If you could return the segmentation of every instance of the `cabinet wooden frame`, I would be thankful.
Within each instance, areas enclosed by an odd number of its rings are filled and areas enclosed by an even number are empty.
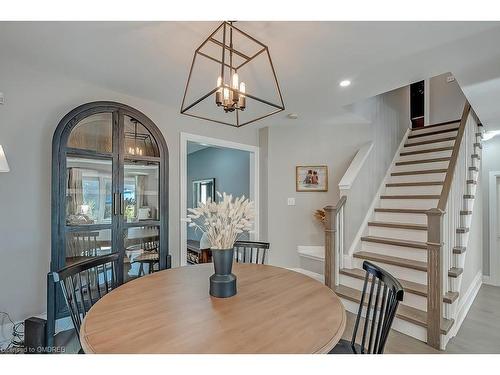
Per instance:
[[[112,161],[112,195],[114,201],[117,194],[123,199],[124,183],[124,166],[127,161],[146,161],[158,163],[159,173],[158,200],[159,220],[151,220],[146,222],[125,223],[121,214],[112,213],[112,222],[108,224],[95,224],[85,225],[84,230],[111,230],[111,248],[119,253],[118,282],[123,283],[124,235],[126,228],[148,225],[158,226],[160,239],[159,269],[170,268],[170,257],[168,249],[168,186],[169,158],[167,145],[161,132],[151,119],[141,112],[125,104],[109,101],[98,101],[83,104],[66,114],[59,123],[54,133],[52,143],[51,230],[51,251],[50,272],[56,272],[65,266],[66,238],[66,233],[78,230],[81,226],[70,227],[66,225],[66,207],[65,200],[67,180],[67,156],[73,156]],[[71,132],[84,118],[101,113],[112,113],[112,152],[108,153],[76,148],[67,146]],[[138,120],[151,134],[158,146],[159,157],[125,155],[124,119],[126,115]],[[47,346],[52,346],[56,319],[68,316],[61,293],[56,290],[49,274],[47,282]]]

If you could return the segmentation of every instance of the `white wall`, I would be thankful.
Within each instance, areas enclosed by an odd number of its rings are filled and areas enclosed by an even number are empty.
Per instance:
[[[288,267],[297,267],[299,263],[297,252],[297,245],[324,245],[324,236],[322,227],[312,216],[314,211],[330,204],[335,204],[339,198],[338,184],[356,153],[363,144],[373,140],[375,145],[370,158],[370,170],[364,178],[362,196],[367,202],[371,201],[390,163],[406,129],[409,125],[409,99],[408,88],[403,88],[354,104],[351,109],[368,120],[364,123],[353,124],[319,125],[308,123],[307,119],[302,119],[291,122],[289,126],[270,127],[268,131],[268,217],[269,239],[271,243],[270,263]],[[329,192],[295,192],[295,169],[296,165],[327,165],[329,169]],[[368,209],[368,205],[357,210],[351,228],[356,232]],[[295,197],[296,206],[287,206],[287,197]]]
[[[428,80],[430,86],[425,88],[429,91],[429,119],[427,123],[430,125],[442,122],[456,120],[461,118],[466,99],[457,81],[447,82],[447,77],[452,76],[452,73],[447,73],[433,77]]]
[[[490,240],[490,225],[489,214],[490,209],[489,194],[490,194],[489,187],[489,173],[492,171],[500,171],[500,136],[497,136],[487,141],[484,141],[483,144],[481,166],[481,178],[482,182],[481,186],[483,205],[483,209],[482,213],[483,217],[483,245],[484,249],[483,262],[484,275],[491,275],[490,270],[490,256],[489,252]]]
[[[46,312],[46,275],[49,269],[50,251],[50,227],[51,145],[53,132],[61,118],[68,112],[79,105],[90,101],[107,100],[122,102],[138,109],[151,118],[161,130],[166,140],[170,155],[169,166],[170,170],[169,197],[170,212],[169,223],[169,246],[174,267],[179,264],[179,154],[180,132],[185,132],[220,138],[251,145],[258,145],[258,130],[250,125],[241,129],[196,120],[180,115],[178,108],[170,108],[162,104],[129,96],[94,85],[51,73],[34,70],[17,62],[11,62],[1,55],[0,64],[0,91],[5,94],[5,105],[0,106],[0,143],[4,147],[11,169],[10,173],[0,173],[0,311],[7,311],[15,321],[22,320],[30,316]],[[165,90],[169,89],[168,82],[165,82]],[[179,92],[179,105],[182,96]]]

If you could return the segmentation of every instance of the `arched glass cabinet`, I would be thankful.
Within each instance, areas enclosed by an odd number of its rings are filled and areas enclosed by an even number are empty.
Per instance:
[[[112,102],[92,102],[75,108],[62,119],[54,133],[52,161],[52,243],[50,271],[57,271],[68,265],[96,256],[117,252],[120,256],[120,266],[117,271],[118,282],[122,283],[157,270],[170,267],[170,257],[168,252],[168,150],[162,134],[153,122],[141,112],[124,104]],[[67,315],[63,297],[48,279],[48,339],[52,339],[55,328],[55,320]]]

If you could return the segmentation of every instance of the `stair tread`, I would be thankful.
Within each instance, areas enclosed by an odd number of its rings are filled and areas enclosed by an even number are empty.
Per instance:
[[[447,169],[428,169],[426,170],[409,171],[401,172],[393,172],[392,171],[391,176],[397,176],[412,175],[425,174],[442,173],[446,173],[447,171]]]
[[[475,195],[469,194],[464,194],[463,198],[468,199],[474,199],[475,197]]]
[[[416,164],[423,164],[428,163],[441,162],[450,161],[452,157],[442,157],[438,158],[422,159],[416,160],[397,162],[394,164],[397,166],[409,165]]]
[[[427,314],[425,311],[414,308],[403,304],[399,304],[396,314],[396,317],[409,322],[416,324],[425,328],[427,327]],[[359,304],[361,300],[361,291],[343,285],[339,285],[335,287],[335,293],[341,297],[350,300]],[[442,318],[441,323],[441,334],[447,334],[451,328],[454,322],[453,320]]]
[[[477,184],[477,181],[472,179],[469,179],[465,182],[468,184]]]
[[[393,228],[405,229],[418,230],[422,230],[426,231],[428,229],[427,225],[423,224],[404,223],[398,222],[391,222],[375,221],[371,221],[367,223],[370,226],[382,227]]]
[[[458,131],[459,127],[452,127],[454,128],[444,129],[440,129],[428,132],[418,132],[414,133],[412,130],[412,132],[408,137],[408,139],[413,139],[427,136],[431,136],[436,135]]]
[[[431,200],[440,198],[440,195],[433,195],[421,194],[419,195],[381,195],[380,198],[383,199],[427,199]]]
[[[450,268],[450,270],[448,272],[448,276],[451,277],[455,278],[462,274],[463,272],[463,268],[453,267],[454,268]]]
[[[482,144],[477,142],[475,144],[474,142],[474,147],[478,147],[478,148],[482,149]]]
[[[469,228],[467,227],[460,227],[456,229],[456,233],[465,233],[469,232]]]
[[[456,254],[462,254],[466,251],[466,247],[464,246],[455,246],[453,249],[453,253]]]
[[[441,142],[452,141],[453,141],[457,138],[455,137],[447,137],[443,138],[440,138],[423,141],[418,142],[406,143],[405,143],[404,147],[409,147],[423,145]]]
[[[400,156],[404,156],[429,153],[435,152],[450,151],[454,150],[453,149],[453,147],[449,146],[451,147],[444,147],[432,148],[421,150],[412,151],[402,152],[401,151]]]
[[[427,285],[414,282],[398,278],[397,280],[400,282],[406,292],[410,293],[424,297],[427,297]],[[344,275],[362,280],[364,280],[365,276],[365,271],[357,268],[351,269],[341,269],[339,272]],[[448,303],[452,303],[456,299],[454,293],[455,293],[458,298],[458,292],[448,292],[443,296],[443,302]]]
[[[477,154],[472,154],[471,157],[474,158],[480,159],[480,156]]]
[[[399,209],[392,208],[375,208],[374,211],[377,212],[394,213],[398,213],[417,214],[425,214],[429,210],[422,209],[418,209],[398,208]]]
[[[391,256],[374,253],[373,252],[359,251],[361,252],[356,252],[352,255],[356,258],[371,260],[377,262],[394,265],[406,268],[409,268],[426,272],[427,270],[427,263],[425,262],[413,260]]]
[[[391,245],[416,248],[421,249],[427,249],[427,245],[425,242],[406,240],[391,238],[375,236],[365,236],[361,237],[361,241],[380,243]]]
[[[472,211],[466,210],[461,210],[460,213],[460,215],[471,215],[472,213]]]
[[[461,119],[456,119],[458,120],[454,120],[442,122],[424,126],[419,128],[412,129],[412,131],[418,131],[441,126],[448,125],[455,123],[460,123],[461,121]]]
[[[406,187],[425,186],[432,186],[443,185],[445,181],[431,181],[427,182],[423,181],[424,182],[414,182],[394,183],[388,183],[387,182],[386,187]]]
[[[470,172],[471,171],[479,171],[479,168],[474,166],[472,166],[468,168]]]

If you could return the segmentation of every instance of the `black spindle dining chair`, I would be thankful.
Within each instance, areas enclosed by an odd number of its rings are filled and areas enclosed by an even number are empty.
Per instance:
[[[366,272],[362,294],[351,341],[341,340],[330,353],[333,354],[382,354],[399,304],[403,300],[404,292],[402,287],[398,280],[386,271],[372,263],[364,260],[363,268]],[[366,309],[361,344],[356,343],[357,334],[364,308]],[[368,286],[370,290],[367,295]]]
[[[270,246],[270,244],[266,242],[242,241],[238,241],[234,243],[235,255],[235,259],[237,263],[246,263],[265,264],[266,256]]]
[[[99,299],[112,290],[117,287],[117,282],[116,273],[119,254],[113,253],[108,255],[98,256],[91,259],[73,264],[64,268],[57,272],[53,272],[53,279],[56,285],[59,284],[78,338],[80,338],[79,333],[82,321],[88,311]]]

